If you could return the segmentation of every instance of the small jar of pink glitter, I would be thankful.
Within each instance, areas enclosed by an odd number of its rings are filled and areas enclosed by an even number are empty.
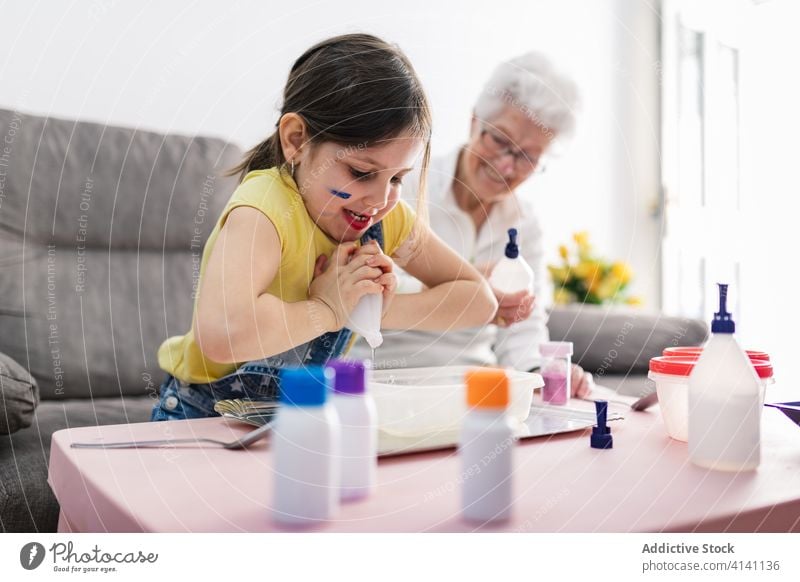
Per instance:
[[[540,371],[544,381],[544,385],[542,389],[542,400],[546,403],[556,405],[567,405],[571,392],[571,357],[573,353],[573,342],[550,341],[552,342],[542,342],[539,347],[542,358],[542,362]]]

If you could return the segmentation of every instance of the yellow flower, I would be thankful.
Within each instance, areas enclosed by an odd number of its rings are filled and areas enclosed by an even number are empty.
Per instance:
[[[623,285],[627,283],[631,280],[632,275],[632,271],[630,267],[626,263],[622,262],[614,262],[611,267],[611,272]]]
[[[559,253],[561,257],[564,261],[568,261],[569,251],[566,245],[560,245],[559,248]]]
[[[635,306],[639,306],[643,305],[643,299],[637,296],[631,296],[626,299],[626,303],[629,305]]]
[[[574,274],[579,278],[584,280],[589,287],[595,279],[599,278],[600,272],[600,266],[597,262],[589,260],[584,260],[577,264],[573,269]]]
[[[571,303],[573,300],[573,295],[567,290],[563,288],[558,287],[554,289],[554,303],[556,304],[563,305]]]
[[[589,235],[587,231],[581,231],[573,234],[573,238],[576,243],[581,250],[586,250],[590,248],[589,239]]]
[[[549,264],[548,269],[555,284],[559,285],[565,283],[569,276],[569,267],[557,267]]]
[[[612,273],[596,283],[593,289],[591,289],[600,300],[605,300],[610,298],[616,294],[619,291],[620,283],[619,279]]]

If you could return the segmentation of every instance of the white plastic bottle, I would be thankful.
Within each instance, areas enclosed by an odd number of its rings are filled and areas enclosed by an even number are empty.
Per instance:
[[[333,373],[317,365],[303,368],[281,370],[280,407],[275,420],[271,443],[274,462],[273,517],[277,522],[293,525],[307,525],[329,519],[338,510],[340,478],[338,460],[340,453],[341,430],[337,413],[328,399],[329,383]]]
[[[688,381],[689,405],[688,429],[688,444],[690,460],[695,464],[712,469],[730,471],[754,470],[760,464],[760,426],[761,410],[759,381],[749,358],[734,337],[735,325],[726,309],[727,285],[720,284],[720,307],[712,322],[712,334],[693,368]]]
[[[490,285],[495,289],[507,294],[511,294],[526,290],[533,293],[534,274],[531,268],[520,254],[517,242],[518,231],[513,228],[508,230],[509,241],[505,248],[505,256],[494,266],[489,279]]]
[[[377,412],[372,396],[366,392],[366,369],[362,362],[355,361],[333,360],[328,363],[328,367],[334,371],[332,400],[339,416],[342,432],[340,465],[341,483],[340,498],[344,501],[359,499],[369,496],[375,488],[377,464]]]
[[[467,373],[466,384],[468,410],[462,423],[459,444],[459,454],[461,462],[462,500],[462,515],[466,520],[483,523],[509,520],[511,515],[512,495],[513,450],[516,440],[512,423],[507,411],[509,400],[508,378],[503,370],[493,369],[477,369]]]
[[[375,294],[363,295],[350,315],[347,322],[346,327],[355,333],[364,337],[370,347],[374,349],[380,346],[383,341],[381,330],[382,311],[383,299],[382,294]]]

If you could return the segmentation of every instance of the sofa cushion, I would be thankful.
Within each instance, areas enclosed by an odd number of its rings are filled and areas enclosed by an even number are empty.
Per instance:
[[[571,305],[552,309],[549,316],[548,327],[551,339],[574,342],[573,361],[580,364],[585,370],[599,377],[609,374],[642,374],[648,371],[650,358],[661,355],[665,347],[684,345],[690,346],[703,344],[709,330],[705,323],[696,319],[666,316],[662,314],[648,312],[641,309],[618,306],[604,307],[589,305]]]
[[[160,343],[170,336],[185,333],[189,328],[203,245],[238,181],[223,174],[241,159],[241,150],[217,138],[172,135],[22,114],[0,109],[0,133],[11,138],[1,151],[3,173],[0,188],[0,350],[22,364],[38,382],[42,399],[149,394],[164,379],[155,357]]]
[[[58,401],[43,401],[36,410],[31,426],[10,435],[0,436],[0,532],[55,532],[57,528],[59,506],[47,482],[51,437],[54,432],[67,428],[148,421],[155,401],[150,396],[135,398],[70,399]]]
[[[22,428],[30,426],[36,407],[39,402],[39,394],[38,387],[35,381],[25,369],[8,356],[0,352],[0,434],[11,434]]]

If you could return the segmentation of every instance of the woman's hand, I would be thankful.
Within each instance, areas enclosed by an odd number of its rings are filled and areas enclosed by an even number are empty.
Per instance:
[[[491,288],[498,302],[498,309],[491,323],[503,327],[508,327],[513,324],[528,319],[532,313],[535,302],[535,296],[526,290],[511,294],[506,294],[496,289]],[[494,263],[486,263],[475,266],[478,270],[488,281],[494,267]]]
[[[505,294],[493,288],[493,290],[498,302],[498,308],[492,323],[502,327],[507,327],[515,323],[528,319],[532,313],[535,302],[535,298],[529,291],[525,290],[511,294]]]
[[[309,287],[309,300],[321,304],[331,311],[334,317],[333,327],[327,331],[338,331],[342,328],[361,297],[368,294],[382,293],[385,289],[377,280],[386,274],[379,266],[373,266],[367,263],[374,262],[375,253],[360,251],[354,243],[346,243],[338,246],[335,250],[330,261],[323,255],[318,256],[314,270],[314,277]]]
[[[571,387],[571,397],[583,398],[589,395],[594,386],[594,382],[592,374],[584,371],[578,364],[572,364]]]

